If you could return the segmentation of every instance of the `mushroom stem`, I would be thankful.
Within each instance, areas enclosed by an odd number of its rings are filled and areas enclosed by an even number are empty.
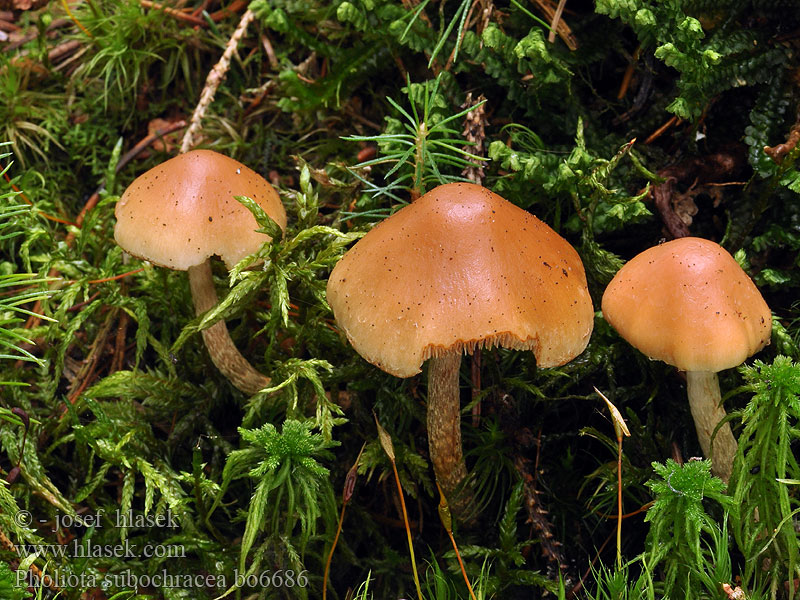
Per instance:
[[[224,321],[219,321],[210,327],[202,331],[204,341],[213,362],[222,374],[237,388],[247,394],[251,395],[270,385],[270,378],[257,371],[241,354],[233,343]],[[209,259],[202,263],[188,268],[190,286],[196,314],[199,315],[213,308],[219,301],[214,287]]]
[[[454,514],[463,515],[471,502],[471,494],[464,484],[467,477],[467,471],[462,452],[459,386],[459,373],[461,361],[461,351],[451,351],[439,357],[430,358],[428,368],[428,391],[427,424],[430,455],[436,478]]]
[[[712,473],[727,483],[730,478],[732,471],[733,461],[737,451],[737,443],[727,422],[720,426],[713,440],[713,454],[712,450],[712,436],[716,427],[727,415],[721,404],[721,396],[718,378],[716,372],[696,371],[687,371],[687,388],[690,407],[701,448],[705,456],[712,459]]]

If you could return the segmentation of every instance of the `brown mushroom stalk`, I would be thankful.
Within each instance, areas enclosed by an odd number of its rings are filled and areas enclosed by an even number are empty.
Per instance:
[[[244,358],[233,342],[224,321],[220,320],[202,331],[203,339],[213,363],[224,376],[238,389],[247,394],[251,395],[269,386],[271,379],[258,371]],[[209,259],[200,264],[187,269],[192,297],[197,316],[208,311],[218,303],[218,298],[213,282]]]
[[[712,459],[716,475],[727,482],[730,478],[738,445],[730,427],[727,422],[720,426],[715,436],[714,431],[727,415],[721,403],[721,395],[717,373],[706,371],[687,371],[687,392],[691,413],[694,421],[699,443],[704,455]]]
[[[455,505],[455,512],[459,513],[466,509],[471,500],[468,491],[458,489],[467,478],[467,470],[462,451],[459,382],[459,374],[462,357],[460,350],[443,353],[440,357],[430,357],[428,365],[428,393],[427,422],[430,458],[437,479],[449,502]]]

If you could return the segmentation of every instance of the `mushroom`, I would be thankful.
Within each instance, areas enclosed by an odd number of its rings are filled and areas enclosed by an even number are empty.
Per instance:
[[[470,504],[468,492],[454,497],[467,475],[461,444],[459,386],[461,354],[495,346],[533,351],[540,367],[562,366],[585,349],[593,326],[593,310],[583,266],[575,250],[543,222],[483,187],[467,183],[453,183],[437,187],[377,225],[349,250],[333,269],[327,287],[327,297],[337,321],[356,350],[368,361],[396,377],[410,377],[420,372],[423,362],[429,359],[427,420],[430,455],[437,480],[456,513]]]
[[[286,226],[286,213],[276,191],[266,180],[244,165],[224,155],[208,150],[195,150],[170,159],[139,176],[125,191],[116,205],[115,239],[124,251],[158,265],[177,270],[187,270],[196,314],[201,314],[216,306],[218,299],[213,283],[209,259],[213,255],[219,255],[229,268],[259,248],[270,237],[257,231],[258,225],[253,216],[234,196],[247,196],[256,201],[283,230]],[[201,332],[214,365],[241,391],[251,394],[269,385],[270,379],[253,368],[233,344],[224,321],[220,321]]]
[[[727,415],[722,405],[717,372],[736,366],[769,343],[771,332],[771,312],[754,284],[730,254],[715,242],[686,236],[646,250],[623,266],[609,284],[602,299],[602,311],[605,318],[624,339],[650,358],[661,360],[686,372],[688,398],[700,445],[705,456],[712,459],[712,472],[727,482],[731,474],[737,443],[727,422],[716,428]]]

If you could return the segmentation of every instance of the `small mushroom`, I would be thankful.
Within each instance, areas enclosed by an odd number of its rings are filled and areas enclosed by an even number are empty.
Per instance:
[[[208,150],[195,150],[170,159],[139,176],[125,191],[116,206],[115,240],[128,253],[158,265],[177,270],[187,270],[196,314],[201,314],[216,306],[218,299],[213,283],[209,259],[213,255],[219,255],[229,268],[259,248],[270,237],[256,231],[259,227],[253,216],[234,196],[247,196],[256,201],[283,230],[286,226],[286,214],[277,192],[266,180],[244,165],[224,155]],[[251,394],[269,385],[270,379],[253,368],[233,344],[224,321],[220,321],[201,332],[214,365],[241,391]]]
[[[479,185],[457,182],[435,188],[373,228],[335,265],[327,286],[327,297],[339,324],[356,350],[368,361],[396,377],[410,377],[420,372],[423,362],[429,360],[427,422],[430,454],[437,480],[456,513],[469,505],[468,491],[457,499],[454,495],[468,475],[462,452],[460,424],[459,372],[462,353],[495,346],[534,351],[539,367],[551,367],[565,364],[585,349],[593,326],[593,310],[582,263],[572,246],[537,218]]]
[[[727,422],[718,428],[712,445],[712,434],[727,414],[722,406],[717,372],[738,365],[769,343],[771,332],[771,312],[754,284],[729,253],[715,242],[686,236],[646,250],[625,264],[608,285],[602,300],[602,310],[606,319],[624,339],[650,358],[661,360],[686,372],[688,397],[701,448],[706,457],[712,458],[712,472],[727,483],[738,445]]]

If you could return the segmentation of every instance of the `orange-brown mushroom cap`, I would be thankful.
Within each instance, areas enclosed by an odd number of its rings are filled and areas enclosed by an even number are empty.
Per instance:
[[[420,372],[423,361],[451,350],[471,352],[476,348],[497,346],[534,351],[539,366],[550,367],[566,363],[586,348],[593,326],[593,310],[582,263],[577,253],[567,242],[537,218],[481,186],[467,183],[452,183],[435,188],[373,228],[336,264],[327,285],[327,297],[338,322],[357,351],[367,360],[394,376],[408,377]]]
[[[651,358],[661,360],[682,370],[715,372],[736,366],[769,343],[771,332],[771,312],[755,285],[730,254],[715,242],[699,238],[686,237],[674,240],[646,250],[626,263],[609,284],[602,299],[602,311],[607,321],[632,345]]]
[[[139,176],[125,191],[116,206],[115,238],[118,244],[129,253],[161,266],[182,270],[200,264],[212,255],[219,255],[229,268],[257,249],[270,237],[255,231],[259,226],[250,212],[233,196],[248,196],[260,205],[283,230],[286,226],[286,214],[276,190],[257,173],[231,158],[210,150],[195,150],[170,159]]]

